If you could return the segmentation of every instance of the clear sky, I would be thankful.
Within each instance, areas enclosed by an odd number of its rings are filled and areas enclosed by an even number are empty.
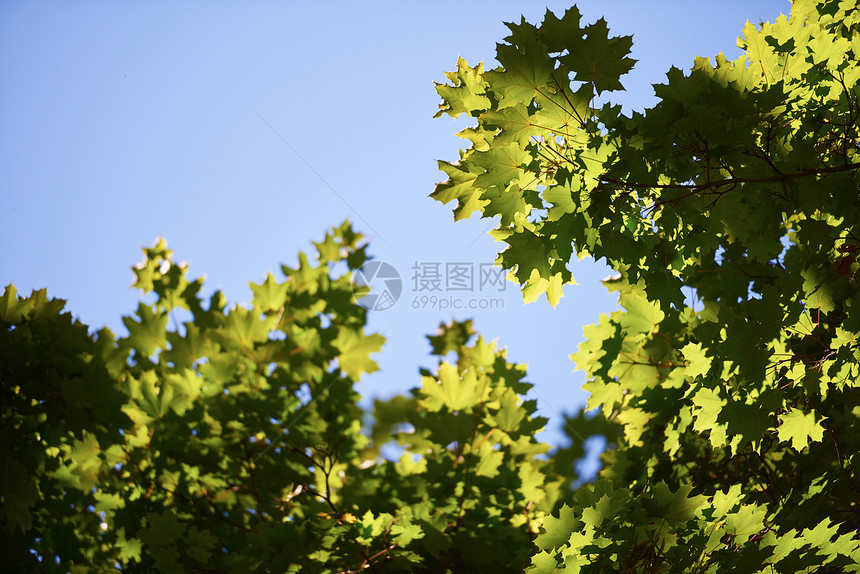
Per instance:
[[[191,276],[207,275],[207,291],[221,287],[232,304],[250,301],[249,281],[260,282],[269,270],[278,274],[280,263],[295,264],[297,253],[347,217],[371,240],[370,253],[400,270],[404,291],[394,308],[370,313],[370,331],[384,332],[388,343],[375,358],[382,370],[363,378],[358,389],[369,396],[386,396],[419,385],[417,367],[432,366],[425,337],[443,321],[473,317],[478,331],[507,348],[509,360],[528,364],[542,414],[551,419],[547,440],[558,441],[558,413],[575,411],[584,404],[583,378],[568,358],[582,339],[582,328],[616,306],[599,282],[610,271],[586,260],[572,266],[579,286],[571,286],[555,311],[543,300],[525,306],[513,283],[500,293],[446,292],[437,295],[471,300],[502,299],[490,310],[426,308],[413,284],[413,265],[463,263],[476,269],[494,261],[498,245],[486,233],[489,223],[476,218],[454,224],[450,208],[427,198],[442,175],[435,160],[454,160],[465,141],[453,136],[468,123],[433,117],[439,102],[434,86],[460,57],[494,67],[495,44],[508,34],[502,21],[540,21],[547,6],[534,2],[439,2],[1,2],[0,11],[0,282],[25,292],[44,287],[85,323],[124,333],[120,317],[133,311],[140,294],[130,288],[131,266],[142,258],[140,249],[164,235],[178,260],[189,261]],[[654,103],[652,84],[662,82],[670,65],[689,70],[695,56],[740,55],[735,40],[746,22],[772,21],[791,7],[786,0],[666,1],[590,0],[578,3],[587,23],[605,16],[613,33],[634,36],[633,57],[640,61],[623,81],[628,91],[610,99],[640,110]],[[570,4],[552,1],[547,7],[560,15]]]

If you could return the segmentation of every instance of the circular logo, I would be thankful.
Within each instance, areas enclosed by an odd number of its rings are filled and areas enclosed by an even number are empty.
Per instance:
[[[398,300],[402,291],[402,280],[395,267],[383,261],[371,261],[364,264],[355,274],[353,281],[355,287],[369,288],[369,291],[360,295],[356,294],[357,303],[369,310],[380,311],[390,309]]]

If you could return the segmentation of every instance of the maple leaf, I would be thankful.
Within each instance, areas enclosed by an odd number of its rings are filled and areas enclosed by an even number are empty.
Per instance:
[[[248,310],[238,306],[228,314],[222,335],[225,340],[234,342],[243,348],[252,348],[254,344],[266,341],[269,333],[275,326],[276,317],[270,316],[261,319],[259,310]]]
[[[464,113],[470,113],[488,108],[490,103],[485,91],[486,85],[482,78],[483,74],[483,63],[473,68],[469,66],[466,60],[460,57],[457,63],[457,71],[444,74],[453,85],[437,84],[437,91],[443,100],[435,117],[445,113],[455,118]]]
[[[687,363],[685,370],[686,375],[694,378],[707,375],[712,363],[712,357],[709,357],[703,349],[700,343],[693,343],[691,342],[680,349]]]
[[[577,517],[574,509],[566,504],[563,504],[558,513],[558,519],[554,516],[550,515],[545,518],[542,525],[542,533],[535,539],[535,543],[541,550],[550,551],[554,549],[559,548],[566,544],[572,532],[576,531],[581,523]]]
[[[593,83],[598,93],[605,91],[622,90],[624,86],[619,82],[620,77],[631,70],[636,61],[627,57],[632,46],[632,36],[617,37],[609,38],[609,31],[606,21],[602,18],[596,22],[584,28],[585,37],[581,42],[569,47],[569,54],[561,57],[560,61],[574,71],[576,80]]]
[[[787,413],[780,416],[781,422],[778,428],[778,436],[780,441],[791,441],[791,447],[800,452],[809,445],[810,441],[818,442],[822,440],[824,429],[818,421],[816,421],[813,412],[805,413],[798,409],[794,409]]]
[[[514,182],[506,189],[495,187],[491,188],[482,194],[482,198],[490,201],[484,208],[485,214],[501,215],[500,225],[504,226],[509,226],[517,219],[518,214],[529,213],[532,207],[527,201],[528,197],[534,195],[533,191],[529,192],[520,188],[518,184]]]
[[[289,287],[284,283],[278,284],[271,273],[272,272],[268,272],[265,281],[260,284],[250,283],[250,287],[254,296],[253,302],[255,308],[263,312],[276,311],[284,305]]]
[[[708,497],[703,495],[689,496],[694,487],[689,484],[682,485],[674,494],[664,482],[660,482],[653,487],[651,494],[651,499],[643,502],[643,506],[655,517],[664,518],[671,522],[685,522],[692,519],[698,514],[699,510],[705,507]]]
[[[738,511],[727,514],[725,518],[726,522],[726,530],[740,540],[745,541],[750,536],[759,532],[765,528],[764,521],[767,514],[767,508],[760,506],[747,504],[739,507]]]
[[[0,320],[13,325],[27,317],[35,305],[31,298],[20,300],[17,296],[17,291],[13,284],[9,284],[5,289],[3,294],[0,298]]]
[[[725,443],[726,435],[726,426],[717,424],[717,420],[726,404],[725,400],[721,398],[718,389],[700,388],[692,398],[692,402],[698,408],[694,413],[696,419],[693,426],[694,430],[701,432],[711,431],[709,437],[713,446],[717,447],[721,446]]]
[[[438,381],[431,377],[422,377],[422,392],[427,398],[422,402],[431,410],[437,410],[443,406],[447,407],[451,411],[458,411],[473,406],[482,398],[484,390],[473,371],[469,370],[461,374],[453,364],[443,362],[439,367]]]
[[[664,319],[665,313],[661,311],[659,306],[650,301],[640,292],[630,291],[621,295],[619,299],[619,303],[627,312],[619,316],[619,323],[623,329],[632,334],[649,333]]]
[[[496,58],[502,64],[503,68],[486,72],[484,77],[490,84],[493,90],[499,93],[502,97],[499,103],[499,109],[520,105],[529,105],[535,96],[547,83],[553,71],[553,60],[547,55],[540,42],[529,29],[514,30],[514,33],[507,40],[516,44],[498,44]]]
[[[498,147],[493,147],[485,152],[474,152],[471,164],[486,170],[473,181],[475,186],[483,189],[494,187],[504,190],[513,182],[518,184],[522,187],[526,187],[532,183],[535,178],[528,171],[528,165],[532,159],[530,153],[514,142],[507,145]],[[482,196],[482,200],[487,198]]]
[[[731,444],[735,453],[741,452],[747,444],[752,444],[755,449],[759,448],[768,428],[772,427],[774,414],[782,407],[782,398],[779,393],[772,389],[768,389],[755,399],[748,397],[748,402],[737,400],[727,403],[719,418],[720,422],[727,424],[727,432],[731,437]]]
[[[332,344],[339,351],[338,360],[338,365],[341,371],[345,372],[350,379],[358,381],[362,373],[371,373],[379,369],[376,362],[370,359],[369,355],[380,350],[385,340],[383,336],[378,334],[364,335],[363,329],[355,330],[347,328],[341,328]]]
[[[531,559],[531,566],[525,571],[531,574],[554,574],[557,570],[558,563],[555,557],[550,552],[542,551],[533,555]]]
[[[128,344],[145,355],[150,356],[154,354],[157,349],[164,348],[167,342],[166,333],[166,328],[168,321],[167,313],[155,311],[151,306],[140,303],[137,312],[139,322],[129,317],[123,317],[123,323],[129,332]]]
[[[480,115],[480,122],[484,128],[495,128],[499,130],[495,135],[492,141],[492,146],[502,146],[514,143],[521,147],[528,143],[538,136],[551,134],[550,130],[542,129],[534,123],[535,118],[530,115],[529,108],[521,104],[497,110],[490,110]]]
[[[482,167],[469,164],[465,166],[452,164],[441,160],[438,165],[448,176],[448,180],[437,185],[431,197],[443,203],[447,203],[453,200],[457,200],[457,205],[454,211],[454,220],[467,219],[476,211],[483,208],[489,201],[481,199],[481,191],[475,185],[476,178],[485,171]]]

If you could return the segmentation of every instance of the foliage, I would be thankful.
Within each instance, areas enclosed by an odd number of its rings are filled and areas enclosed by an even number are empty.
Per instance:
[[[133,284],[145,294],[134,316],[124,318],[128,336],[90,332],[42,290],[22,298],[11,284],[0,298],[0,515],[4,571],[45,572],[520,572],[860,572],[859,379],[860,364],[858,151],[860,12],[851,1],[800,1],[773,24],[745,26],[740,60],[698,58],[689,74],[671,69],[652,109],[628,115],[608,100],[632,65],[629,37],[613,38],[603,20],[584,26],[575,7],[560,17],[548,12],[542,24],[514,23],[491,71],[462,61],[439,89],[442,113],[475,117],[476,125],[459,134],[472,143],[456,162],[439,164],[449,178],[432,195],[443,203],[456,200],[455,219],[478,213],[497,222],[493,235],[508,246],[498,257],[530,302],[544,294],[555,305],[572,279],[568,266],[575,254],[603,259],[619,273],[605,285],[619,294],[620,309],[585,329],[586,340],[572,358],[587,375],[594,415],[565,418],[571,436],[602,434],[613,444],[596,483],[579,486],[571,465],[584,453],[582,441],[553,453],[533,437],[545,425],[529,399],[524,367],[506,362],[505,353],[475,334],[470,321],[445,325],[428,339],[439,364],[420,371],[420,387],[364,410],[354,385],[372,370],[384,337],[365,333],[368,312],[356,303],[349,275],[367,260],[366,246],[347,222],[331,231],[295,266],[252,286],[252,302],[229,308],[220,291],[203,300],[201,279],[191,279],[162,239],[146,250]]]
[[[367,311],[355,302],[349,274],[367,260],[360,236],[346,223],[317,243],[315,259],[300,253],[297,268],[283,267],[284,279],[251,284],[252,303],[227,309],[221,292],[201,300],[202,280],[190,280],[163,240],[145,250],[145,260],[135,268],[135,286],[147,295],[134,316],[123,318],[129,335],[117,338],[106,329],[93,336],[41,290],[23,298],[10,285],[0,299],[1,427],[3,570],[55,572],[337,572],[375,570],[483,572],[487,569],[523,571],[541,520],[553,510],[567,483],[542,456],[549,449],[532,438],[546,421],[534,416],[535,404],[522,398],[529,388],[523,367],[506,362],[503,351],[475,336],[470,323],[453,323],[429,338],[440,363],[434,373],[426,369],[411,396],[378,401],[372,414],[360,409],[355,385],[363,373],[378,369],[370,356],[382,346],[382,335],[364,333]],[[400,461],[386,460],[379,452],[385,445],[402,449]],[[373,427],[362,432],[365,416],[372,415]],[[451,353],[458,358],[454,365],[442,359]]]
[[[554,306],[572,277],[568,266],[574,254],[605,260],[619,274],[606,285],[619,293],[621,308],[585,330],[586,340],[571,358],[587,373],[590,402],[617,432],[617,448],[606,454],[599,482],[576,491],[575,502],[544,522],[532,562],[533,572],[759,572],[860,571],[860,495],[859,456],[860,294],[856,255],[860,247],[858,188],[860,12],[855,2],[801,0],[772,24],[746,25],[739,43],[745,53],[737,60],[697,58],[689,74],[671,69],[664,84],[654,86],[659,102],[645,112],[626,114],[609,99],[630,67],[631,37],[610,37],[604,20],[583,26],[575,6],[560,18],[548,11],[542,24],[508,24],[512,34],[497,49],[498,68],[488,71],[461,60],[438,90],[443,100],[438,114],[470,115],[477,123],[459,134],[471,143],[456,162],[439,162],[448,177],[432,195],[444,203],[456,200],[455,220],[477,213],[498,223],[492,235],[507,245],[497,259],[521,285],[526,302],[545,294]]]

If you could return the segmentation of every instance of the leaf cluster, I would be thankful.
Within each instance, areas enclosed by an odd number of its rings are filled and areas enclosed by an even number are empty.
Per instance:
[[[123,319],[127,335],[90,331],[41,290],[23,298],[11,284],[0,297],[0,488],[3,571],[28,572],[557,572],[860,572],[860,428],[860,324],[858,158],[860,11],[852,2],[798,0],[788,18],[743,30],[741,59],[697,59],[689,74],[671,69],[652,109],[626,115],[607,100],[632,66],[630,37],[612,37],[604,20],[584,25],[575,6],[560,17],[548,12],[542,24],[512,23],[492,71],[461,61],[439,89],[441,115],[470,115],[477,123],[459,134],[471,143],[456,162],[439,162],[448,179],[432,195],[444,204],[456,200],[455,220],[477,212],[497,223],[492,235],[507,245],[498,258],[530,302],[544,294],[554,306],[573,277],[567,267],[575,255],[603,259],[618,272],[605,286],[618,293],[620,308],[585,329],[586,340],[571,357],[587,377],[590,413],[565,418],[572,444],[553,452],[534,437],[547,422],[536,414],[523,366],[507,362],[504,350],[476,335],[469,321],[443,325],[428,340],[438,364],[423,370],[412,393],[361,407],[355,384],[378,367],[371,357],[385,340],[365,330],[368,315],[349,276],[367,260],[366,245],[348,222],[332,230],[293,266],[252,286],[253,300],[230,307],[220,291],[203,298],[203,280],[190,278],[163,239],[146,249],[133,283],[145,296],[133,315]],[[595,433],[610,443],[597,482],[583,485],[572,468]]]
[[[135,284],[144,296],[135,314],[122,320],[129,333],[118,337],[105,330],[93,335],[42,290],[22,298],[11,284],[0,298],[2,419],[1,424],[3,571],[62,572],[356,572],[360,571],[483,572],[490,565],[500,571],[525,569],[541,522],[565,495],[567,479],[544,456],[549,448],[533,438],[546,421],[535,415],[536,403],[526,399],[525,367],[506,362],[504,351],[476,336],[470,322],[443,325],[429,340],[439,364],[434,370],[423,369],[419,389],[363,409],[355,387],[362,375],[379,368],[370,356],[381,348],[383,336],[364,333],[368,311],[356,303],[351,273],[367,260],[363,239],[346,223],[326,234],[311,257],[300,252],[297,267],[283,266],[281,280],[270,274],[259,284],[251,283],[251,303],[229,307],[220,291],[203,300],[201,279],[188,279],[186,264],[176,262],[164,239],[144,250],[144,260],[134,268]]]
[[[541,25],[510,24],[511,35],[496,49],[500,67],[486,72],[461,60],[450,84],[439,87],[441,112],[475,117],[476,125],[458,134],[471,142],[455,163],[439,162],[448,177],[432,195],[444,204],[456,200],[455,220],[477,213],[496,222],[492,235],[506,245],[497,259],[520,285],[527,303],[544,294],[554,306],[572,277],[568,267],[574,256],[602,259],[618,273],[605,286],[619,294],[620,309],[585,329],[586,340],[571,358],[586,374],[590,408],[599,409],[616,449],[606,454],[600,482],[577,493],[577,503],[546,524],[533,561],[535,571],[812,571],[819,568],[856,572],[860,563],[860,478],[856,472],[860,442],[858,283],[860,131],[858,8],[850,1],[794,1],[790,15],[756,28],[748,22],[738,43],[745,53],[737,60],[697,58],[689,73],[670,69],[665,82],[654,86],[659,101],[652,109],[626,114],[601,93],[621,88],[620,77],[631,67],[629,37],[608,38],[603,21],[584,26],[575,6],[560,18],[549,12]],[[676,504],[690,509],[681,521],[671,510]]]

